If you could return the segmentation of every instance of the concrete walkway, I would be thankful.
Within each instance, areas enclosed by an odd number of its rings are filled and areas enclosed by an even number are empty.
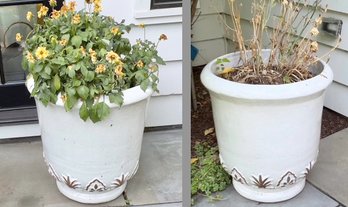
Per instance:
[[[57,188],[54,179],[50,176],[48,172],[42,156],[42,146],[40,140],[36,138],[32,142],[0,143],[0,207],[79,207],[90,206],[105,207],[126,206],[126,201],[122,195],[112,202],[98,205],[86,205],[75,202],[67,198],[60,193]],[[131,205],[138,206],[149,206],[178,207],[182,205],[182,130],[172,130],[166,131],[148,132],[144,134],[144,139],[143,143],[139,169],[137,173],[128,183],[126,190],[126,194]]]
[[[302,192],[294,198],[284,202],[269,204],[260,203],[248,200],[238,194],[231,185],[228,189],[218,194],[223,195],[223,200],[210,202],[206,197],[197,197],[196,204],[197,207],[264,207],[348,207],[348,129],[345,129],[321,140],[318,160],[316,164],[309,175],[307,184]]]

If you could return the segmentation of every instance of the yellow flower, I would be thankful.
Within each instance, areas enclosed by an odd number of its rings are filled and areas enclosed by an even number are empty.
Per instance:
[[[65,95],[61,95],[61,97],[60,97],[64,104],[66,102],[67,98],[67,96]]]
[[[86,54],[86,49],[82,46],[81,45],[80,50],[83,56],[87,55]]]
[[[117,76],[121,77],[125,76],[125,73],[123,71],[123,64],[120,64],[116,66],[114,70],[114,71]]]
[[[106,70],[106,66],[103,64],[99,64],[95,70],[96,73],[101,74],[99,73],[104,73]]]
[[[140,23],[142,24],[139,24],[140,29],[141,28],[145,28],[145,24],[144,23]]]
[[[40,18],[46,16],[47,13],[49,9],[45,6],[41,6],[40,10],[38,12],[38,18]]]
[[[317,52],[318,50],[318,43],[315,41],[313,41],[310,46],[311,53],[312,52]]]
[[[35,62],[35,59],[33,55],[29,52],[28,52],[26,56],[26,60],[27,58],[28,62],[33,63]]]
[[[79,24],[81,21],[80,15],[78,14],[74,15],[73,18],[72,23],[75,24]]]
[[[33,14],[30,10],[29,12],[27,12],[26,18],[28,21],[32,21],[31,20],[33,16]]]
[[[101,4],[95,4],[94,7],[94,13],[99,13],[102,11],[102,7]]]
[[[45,49],[47,48],[45,47],[38,47],[35,53],[35,55],[37,58],[37,59],[41,60],[46,58],[49,54],[49,51]]]
[[[142,60],[140,60],[136,63],[137,67],[142,68],[144,67],[144,62],[143,64]]]
[[[69,11],[75,11],[76,7],[76,2],[74,1],[72,1],[68,3],[67,8]]]
[[[59,44],[63,46],[66,46],[68,42],[66,39],[63,39],[59,41]]]
[[[158,71],[158,65],[154,63],[150,63],[152,64],[149,64],[149,70],[150,72],[154,72]]]
[[[161,34],[159,38],[159,40],[164,40],[164,41],[168,39],[166,35],[165,34]]]
[[[111,32],[114,36],[115,35],[119,34],[119,28],[118,27],[115,27],[111,28]]]
[[[91,59],[92,63],[96,63],[97,59],[97,53],[91,48],[90,47],[89,52]]]
[[[317,36],[319,34],[319,30],[315,27],[314,26],[311,30],[311,32],[310,32],[312,36]]]
[[[93,0],[93,3],[96,4],[101,4],[101,0]]]
[[[53,10],[51,14],[51,16],[53,19],[57,19],[61,16],[61,12],[56,10]]]
[[[16,33],[16,41],[18,42],[22,41],[22,37],[20,33]]]
[[[51,7],[55,7],[57,4],[56,0],[49,0],[49,4]]]
[[[63,5],[60,10],[61,14],[65,15],[66,17],[66,15],[69,10],[67,6],[65,5]]]
[[[112,51],[108,52],[106,56],[106,60],[110,63],[113,63],[111,64],[118,62],[120,59],[119,55],[116,53]]]

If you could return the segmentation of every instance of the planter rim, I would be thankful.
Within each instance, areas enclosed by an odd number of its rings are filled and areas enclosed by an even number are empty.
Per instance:
[[[139,87],[141,86],[136,86],[122,91],[124,100],[123,104],[121,107],[135,103],[147,98],[152,95],[153,91],[152,87],[151,86],[147,88],[145,92]],[[25,84],[29,92],[31,93],[34,87],[34,81],[32,77],[28,77],[25,83]],[[99,101],[103,101],[104,100],[107,105],[111,108],[119,108],[120,106],[110,102],[108,96],[102,96]],[[57,106],[64,107],[64,103],[60,97],[61,95],[59,92],[57,101],[55,105]],[[83,101],[79,100],[73,108],[77,108],[81,107]]]
[[[321,60],[318,61],[323,65],[323,69],[321,73],[317,75],[312,78],[302,81],[293,83],[276,85],[272,85],[250,84],[240,83],[228,80],[221,78],[216,75],[216,69],[214,68],[216,60],[220,58],[226,58],[231,59],[239,57],[240,53],[238,52],[234,52],[219,57],[213,60],[206,65],[200,75],[201,81],[205,87],[216,94],[225,96],[229,97],[233,97],[242,99],[259,100],[273,100],[290,99],[308,96],[324,90],[328,87],[328,86],[333,80],[333,73],[329,65]],[[267,50],[263,50],[264,54],[270,51],[268,48]]]

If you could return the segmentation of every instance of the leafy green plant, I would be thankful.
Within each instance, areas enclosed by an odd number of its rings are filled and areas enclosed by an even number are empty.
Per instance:
[[[206,143],[196,143],[194,148],[195,150],[196,158],[192,158],[191,163],[191,196],[198,194],[208,196],[211,200],[222,199],[218,196],[214,197],[210,195],[215,192],[225,190],[232,182],[231,176],[224,170],[220,163],[218,153],[218,147],[211,147]],[[194,200],[191,201],[194,203]]]
[[[42,5],[37,15],[41,24],[36,24],[33,30],[26,39],[26,46],[22,63],[24,69],[28,71],[30,77],[34,79],[35,84],[31,94],[39,100],[46,106],[50,103],[56,104],[59,99],[64,103],[65,110],[69,111],[81,101],[79,112],[81,118],[85,121],[89,119],[94,122],[100,121],[107,117],[110,112],[109,106],[105,100],[107,96],[110,102],[119,106],[123,105],[123,90],[138,86],[144,91],[150,87],[157,92],[158,74],[158,64],[164,64],[163,60],[158,55],[157,48],[159,41],[168,39],[163,33],[156,44],[148,40],[138,39],[136,43],[132,45],[129,40],[123,36],[129,32],[134,25],[125,25],[123,21],[118,23],[111,17],[100,15],[101,9],[101,0],[86,0],[87,9],[75,12],[76,2],[71,2],[63,5],[59,11],[55,10],[56,0],[50,0],[52,11],[51,15],[47,16],[48,8]],[[28,11],[27,20],[31,21],[34,14]],[[21,41],[21,36],[17,33],[16,40]],[[140,27],[145,28],[142,23]]]

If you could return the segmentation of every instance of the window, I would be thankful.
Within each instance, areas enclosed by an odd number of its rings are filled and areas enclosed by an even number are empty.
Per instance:
[[[182,7],[182,0],[151,0],[151,10],[154,9],[173,8],[176,7]]]

